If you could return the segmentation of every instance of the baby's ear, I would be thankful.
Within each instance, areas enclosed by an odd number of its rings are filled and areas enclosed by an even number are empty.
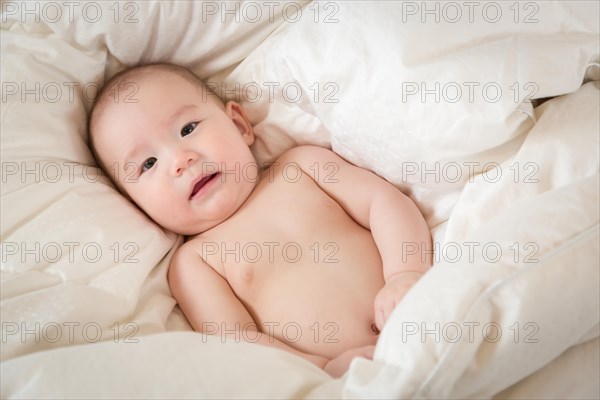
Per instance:
[[[230,117],[242,136],[246,142],[248,146],[253,145],[255,138],[253,130],[253,127],[244,110],[240,104],[233,101],[228,101],[225,106],[225,110],[226,114]]]

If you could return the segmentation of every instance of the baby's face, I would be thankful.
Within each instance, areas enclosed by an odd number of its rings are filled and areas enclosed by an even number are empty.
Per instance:
[[[252,127],[238,103],[230,102],[223,106],[210,95],[203,95],[202,89],[174,73],[159,70],[136,81],[137,93],[131,97],[138,102],[125,102],[123,98],[111,98],[95,124],[94,141],[97,154],[112,176],[138,206],[160,225],[175,232],[186,235],[198,234],[219,224],[233,214],[249,196],[256,184],[257,163],[248,147],[254,142]]]

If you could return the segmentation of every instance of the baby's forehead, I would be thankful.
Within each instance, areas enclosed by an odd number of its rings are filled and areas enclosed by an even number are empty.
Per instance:
[[[128,70],[114,76],[100,92],[90,120],[90,126],[91,136],[96,135],[92,132],[97,128],[101,120],[106,121],[106,117],[114,118],[115,114],[128,113],[135,113],[145,108],[149,104],[160,102],[160,107],[154,108],[162,111],[162,104],[168,107],[171,101],[177,103],[187,98],[189,102],[201,107],[208,103],[216,104],[220,108],[224,109],[222,102],[204,83],[191,72],[182,68],[167,66],[147,66]],[[146,115],[147,119],[156,115]]]
[[[184,88],[191,88],[194,86],[192,82],[178,74],[170,71],[156,70],[158,71],[135,71],[130,74],[127,74],[119,78],[107,91],[106,95],[111,96],[118,96],[116,103],[125,103],[123,104],[137,103],[142,95],[147,94],[152,94],[153,92],[168,91]]]
[[[199,87],[189,80],[176,73],[168,71],[157,71],[150,73],[137,72],[120,77],[105,88],[98,102],[97,106],[99,113],[103,113],[118,110],[124,107],[130,109],[134,109],[136,105],[153,100],[159,100],[162,102],[167,102],[174,99],[171,97],[156,97],[161,96],[173,95],[182,96],[186,93],[196,95],[202,92],[197,90]],[[195,103],[199,102],[198,98],[194,98]],[[207,97],[206,95],[199,98]]]

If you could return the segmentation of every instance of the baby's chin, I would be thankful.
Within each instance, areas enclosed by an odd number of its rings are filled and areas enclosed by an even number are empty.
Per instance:
[[[200,230],[196,229],[190,229],[182,230],[178,229],[170,230],[177,234],[190,238],[194,237],[203,233],[210,229],[209,227],[208,229],[204,229]]]
[[[168,223],[162,224],[156,221],[159,225],[168,230],[177,234],[182,235],[188,237],[196,236],[201,234],[209,230],[218,225],[224,221],[204,221],[200,223],[190,225],[186,224],[178,224]]]

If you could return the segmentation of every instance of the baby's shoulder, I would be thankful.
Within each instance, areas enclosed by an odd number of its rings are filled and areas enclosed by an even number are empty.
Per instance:
[[[187,238],[185,242],[175,251],[170,263],[170,269],[182,264],[193,265],[203,264],[213,269],[222,275],[223,274],[222,265],[218,260],[216,248],[218,242],[209,238],[202,234]]]
[[[183,251],[194,251],[198,252],[202,248],[203,244],[209,242],[213,242],[220,237],[219,235],[212,232],[216,229],[212,227],[212,229],[196,235],[186,237],[185,241],[180,248]]]
[[[175,250],[171,263],[183,258],[189,258],[195,256],[197,252],[196,250],[201,241],[199,234],[195,236],[186,238],[184,242]]]

